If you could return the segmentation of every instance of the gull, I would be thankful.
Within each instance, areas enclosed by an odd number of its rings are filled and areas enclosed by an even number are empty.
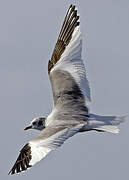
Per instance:
[[[51,84],[53,95],[53,110],[48,117],[42,117],[34,118],[30,124],[30,125],[25,128],[25,130],[31,129],[35,129],[40,131],[39,135],[33,139],[28,142],[21,150],[19,155],[14,165],[8,174],[14,174],[28,169],[34,165],[46,156],[46,155],[60,146],[69,138],[79,132],[85,132],[93,130],[99,132],[105,132],[118,133],[120,129],[116,126],[125,120],[125,116],[104,116],[92,114],[89,111],[88,105],[91,101],[91,97],[90,92],[89,83],[86,76],[86,72],[83,61],[81,56],[82,50],[82,38],[80,28],[79,16],[76,9],[75,5],[70,5],[66,15],[61,29],[58,38],[51,58],[48,63],[48,72]]]

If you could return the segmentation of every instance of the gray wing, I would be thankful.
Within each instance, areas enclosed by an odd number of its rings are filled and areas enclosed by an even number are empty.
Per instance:
[[[81,58],[82,44],[82,40],[80,30],[79,20],[79,16],[77,15],[77,11],[75,8],[75,6],[71,5],[68,11],[66,16],[60,33],[53,53],[51,60],[49,61],[48,68],[49,75],[53,93],[54,104],[54,108],[59,108],[64,110],[62,111],[79,111],[86,115],[88,114],[88,110],[86,106],[86,105],[90,100],[90,92],[88,80],[86,78],[86,74],[84,64]]]
[[[65,116],[68,114],[69,115],[71,114],[72,116],[79,115],[87,116],[88,114],[88,109],[85,104],[85,98],[81,91],[79,87],[72,76],[71,75],[71,74],[66,71],[61,70],[63,71],[55,70],[50,77],[53,93],[54,102],[55,108],[59,110],[64,114],[63,119],[66,117],[67,118],[69,117]],[[59,119],[59,115],[58,113],[58,117]]]
[[[77,133],[84,124],[78,124],[80,125],[73,126],[69,127],[71,126],[55,127],[48,127],[43,130],[37,137],[33,139],[23,147],[20,153],[16,162],[9,173],[9,174],[13,174],[18,173],[22,171],[24,171],[31,167],[42,159],[50,152],[63,144],[65,140]]]

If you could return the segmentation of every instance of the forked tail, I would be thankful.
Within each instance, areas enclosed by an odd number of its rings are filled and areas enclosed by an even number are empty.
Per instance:
[[[87,130],[93,130],[105,132],[118,133],[119,133],[119,130],[118,125],[123,122],[125,121],[126,116],[102,116],[93,114],[89,114],[89,119],[88,123]]]

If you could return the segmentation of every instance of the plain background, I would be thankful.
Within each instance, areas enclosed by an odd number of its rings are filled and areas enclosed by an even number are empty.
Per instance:
[[[114,135],[106,133],[89,132],[83,134],[79,134],[66,141],[63,146],[49,155],[43,160],[28,171],[17,175],[9,176],[7,174],[15,161],[20,150],[26,142],[36,135],[39,132],[33,131],[24,132],[24,127],[29,124],[32,118],[39,116],[46,116],[51,112],[52,106],[52,94],[47,72],[47,63],[50,58],[61,26],[65,15],[68,8],[71,3],[75,3],[77,5],[81,19],[81,29],[83,37],[83,58],[86,66],[88,78],[90,82],[92,101],[90,108],[91,112],[104,115],[124,115],[129,113],[129,0],[79,0],[81,1],[51,0],[0,0],[0,119],[0,179],[13,179],[26,180],[30,179],[35,180],[36,178],[48,180],[50,179],[63,180],[67,179],[76,180],[80,179],[95,180],[114,180],[129,179],[129,119],[120,127],[121,131],[118,135]]]

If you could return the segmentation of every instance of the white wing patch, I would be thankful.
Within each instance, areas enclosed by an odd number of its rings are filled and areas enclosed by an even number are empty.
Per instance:
[[[50,74],[54,71],[59,70],[63,70],[69,72],[76,82],[80,88],[86,100],[86,102],[90,102],[91,100],[90,92],[89,83],[86,77],[86,72],[83,61],[81,58],[82,46],[82,39],[80,30],[80,26],[77,26],[74,31],[72,37],[71,41],[70,42],[66,48],[63,54],[62,54],[60,59],[55,65],[51,71]]]
[[[48,154],[51,150],[52,149],[40,146],[36,146],[36,144],[31,142],[29,144],[31,147],[31,152],[32,158],[29,164],[30,165],[32,166],[38,162]]]
[[[65,128],[64,130],[60,131],[55,134],[51,136],[46,139],[42,139],[42,138],[37,140],[33,140],[29,142],[29,146],[31,147],[31,156],[32,156],[31,160],[29,164],[30,165],[32,166],[38,162],[43,158],[51,151],[55,149],[63,144],[65,140],[77,133],[79,130],[84,124],[80,124],[76,126],[71,128]]]

